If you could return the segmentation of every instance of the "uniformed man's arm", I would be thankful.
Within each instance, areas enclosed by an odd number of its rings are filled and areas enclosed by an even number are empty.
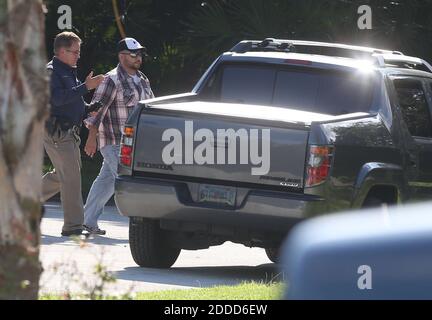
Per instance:
[[[93,72],[91,72],[86,78],[85,82],[69,89],[70,88],[65,88],[61,80],[57,74],[53,73],[51,79],[51,101],[54,106],[67,104],[78,99],[79,99],[89,91],[94,89],[98,87],[104,79],[104,75],[100,75],[93,77]]]
[[[51,82],[50,86],[51,88],[51,102],[53,106],[60,106],[71,102],[81,98],[85,94],[88,92],[87,88],[85,83],[79,85],[71,88],[65,88],[58,75],[54,72],[51,76]]]

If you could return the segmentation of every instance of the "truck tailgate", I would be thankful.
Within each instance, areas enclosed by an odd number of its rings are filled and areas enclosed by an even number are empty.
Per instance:
[[[135,144],[133,168],[134,172],[169,175],[179,177],[183,180],[224,181],[228,184],[247,183],[271,186],[290,189],[302,189],[304,184],[304,174],[310,122],[315,119],[322,120],[330,116],[279,108],[235,104],[200,102],[174,103],[143,108],[139,121]],[[232,133],[241,134],[242,137],[220,135],[220,131],[227,133],[230,128]],[[202,137],[195,136],[200,129],[207,129]],[[200,155],[206,159],[205,164],[200,159]],[[170,157],[171,161],[167,161],[167,153]],[[173,140],[177,140],[175,149]],[[235,152],[230,147],[235,145]]]

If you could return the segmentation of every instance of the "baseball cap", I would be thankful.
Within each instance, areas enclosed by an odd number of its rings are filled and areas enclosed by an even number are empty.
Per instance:
[[[117,49],[118,52],[120,52],[124,50],[133,51],[141,51],[144,53],[146,52],[146,48],[139,43],[136,39],[132,38],[124,38],[118,42]]]

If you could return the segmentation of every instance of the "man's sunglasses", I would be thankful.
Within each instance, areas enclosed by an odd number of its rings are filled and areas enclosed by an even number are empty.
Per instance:
[[[121,52],[121,54],[125,54],[131,56],[133,58],[137,58],[138,56],[141,57],[145,56],[145,53],[144,53],[140,51],[135,52],[125,51],[126,52]]]

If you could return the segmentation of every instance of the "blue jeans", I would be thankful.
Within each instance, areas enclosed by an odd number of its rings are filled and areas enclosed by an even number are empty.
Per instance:
[[[100,151],[104,159],[99,174],[94,181],[89,192],[84,209],[84,225],[94,228],[94,227],[98,227],[98,219],[103,212],[104,207],[114,193],[115,178],[117,177],[117,169],[119,162],[119,155],[120,145],[105,145]]]

